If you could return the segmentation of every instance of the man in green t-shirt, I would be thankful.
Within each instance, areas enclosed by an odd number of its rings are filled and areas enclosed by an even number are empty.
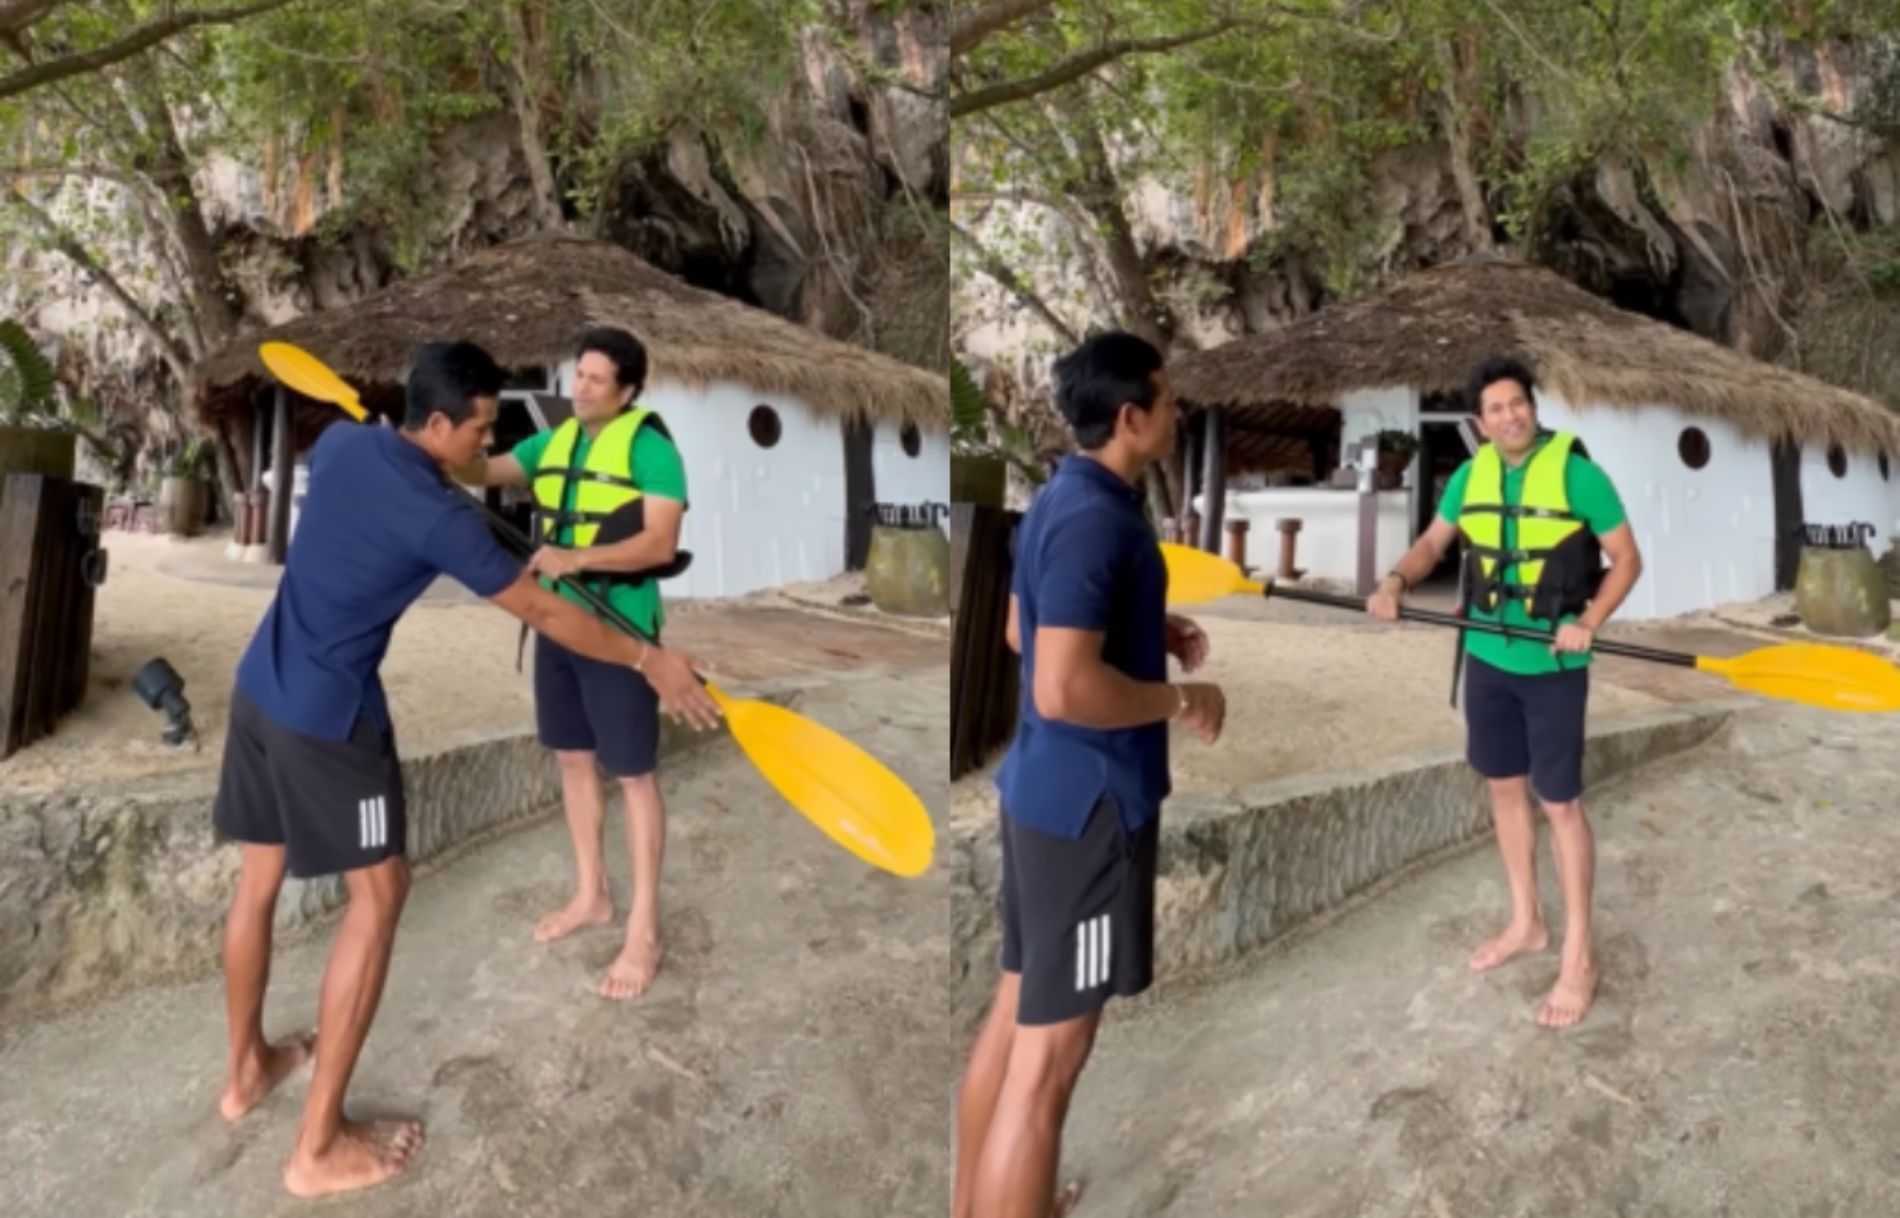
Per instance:
[[[1464,678],[1468,760],[1489,783],[1493,820],[1510,887],[1511,913],[1507,928],[1472,951],[1469,966],[1480,971],[1549,945],[1535,872],[1536,830],[1530,804],[1533,793],[1545,810],[1567,913],[1559,976],[1536,1016],[1546,1028],[1579,1023],[1593,1001],[1597,980],[1590,930],[1595,843],[1581,804],[1588,666],[1595,635],[1628,594],[1641,572],[1641,558],[1616,490],[1603,470],[1573,446],[1574,438],[1538,428],[1532,373],[1516,359],[1492,359],[1475,371],[1468,389],[1487,445],[1451,477],[1432,523],[1367,601],[1370,614],[1396,621],[1402,595],[1431,572],[1462,533],[1466,541],[1466,616],[1556,636],[1553,643],[1473,631],[1465,636]]]
[[[552,530],[529,562],[549,586],[558,577],[578,578],[604,593],[614,609],[657,639],[664,621],[658,579],[630,582],[624,577],[663,566],[675,559],[687,497],[684,462],[662,423],[634,407],[648,371],[645,348],[631,333],[605,327],[585,333],[577,344],[572,421],[521,441],[508,453],[456,474],[473,485],[531,487]],[[576,856],[576,888],[570,900],[538,920],[535,939],[547,943],[614,917],[600,843],[605,808],[598,773],[603,767],[623,788],[633,890],[624,946],[599,982],[598,993],[612,999],[636,998],[650,986],[662,961],[658,891],[664,836],[664,810],[656,775],[659,727],[657,699],[643,677],[633,670],[599,664],[538,635],[533,666],[538,737],[560,760],[566,816]],[[605,543],[593,534],[603,505],[618,502],[622,511],[638,508],[641,528],[630,537]],[[560,585],[561,594],[577,601],[580,597]],[[577,530],[594,543],[579,544]]]

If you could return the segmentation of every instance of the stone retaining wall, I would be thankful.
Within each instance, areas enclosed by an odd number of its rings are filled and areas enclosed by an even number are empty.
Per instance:
[[[1156,905],[1156,981],[1238,955],[1339,904],[1428,854],[1490,832],[1490,819],[1483,785],[1457,750],[1440,748],[1349,775],[1312,775],[1258,785],[1215,797],[1187,797],[1170,801],[1164,814]],[[1000,863],[993,821],[953,825],[948,854],[952,867],[952,1010],[966,1032],[979,1023],[995,983],[998,930],[995,901]],[[1585,766],[1588,787],[1709,739],[1728,719],[1737,704],[1721,703],[1687,709],[1662,711],[1591,726]]]
[[[238,849],[214,836],[210,814],[216,787],[216,756],[201,769],[113,788],[86,790],[80,779],[71,793],[27,797],[0,795],[0,1019],[59,1007],[130,986],[185,977],[218,967],[223,922],[239,860]],[[404,759],[410,860],[433,860],[486,834],[546,815],[560,803],[558,767],[530,733],[510,732]],[[292,934],[345,902],[340,876],[285,882],[275,922],[280,936]],[[662,719],[661,753],[668,758],[726,735],[697,733]],[[796,698],[791,686],[749,687],[746,694],[787,705]]]

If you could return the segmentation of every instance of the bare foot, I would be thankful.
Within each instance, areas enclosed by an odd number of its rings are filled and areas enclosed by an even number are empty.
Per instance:
[[[305,1198],[366,1188],[390,1179],[407,1168],[422,1145],[422,1125],[413,1121],[386,1120],[365,1122],[345,1122],[335,1139],[321,1155],[306,1151],[300,1146],[286,1166],[284,1176],[285,1187],[294,1195]]]
[[[1593,963],[1586,962],[1578,966],[1564,965],[1560,970],[1559,978],[1544,1001],[1537,1015],[1539,1025],[1549,1028],[1560,1028],[1572,1026],[1580,1022],[1592,1005],[1597,983],[1597,974]]]
[[[639,998],[649,987],[657,974],[664,952],[659,941],[651,939],[629,940],[604,974],[598,988],[598,993],[603,997],[616,1000]]]
[[[575,897],[561,907],[543,916],[536,925],[534,936],[537,942],[546,943],[560,939],[584,927],[606,923],[613,919],[613,910],[610,898],[603,891],[588,897]]]
[[[1549,938],[1547,927],[1541,921],[1525,926],[1513,924],[1500,934],[1479,944],[1469,956],[1469,967],[1475,971],[1483,971],[1500,965],[1522,953],[1542,951],[1548,946]]]
[[[258,1104],[279,1083],[311,1059],[314,1043],[313,1033],[301,1033],[274,1045],[267,1045],[261,1055],[250,1059],[233,1071],[220,1095],[219,1110],[225,1120],[235,1122]]]
[[[1077,1208],[1083,1192],[1083,1182],[1079,1179],[1071,1179],[1058,1190],[1052,1212],[1052,1218],[1065,1218]]]

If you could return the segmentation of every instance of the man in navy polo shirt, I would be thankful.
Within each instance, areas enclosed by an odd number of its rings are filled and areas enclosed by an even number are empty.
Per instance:
[[[1007,642],[1021,654],[1024,692],[1017,735],[996,777],[1002,801],[1001,980],[968,1065],[959,1100],[955,1214],[960,1218],[1046,1218],[1073,1205],[1073,1191],[1055,1192],[1061,1131],[1072,1090],[1088,1057],[1102,1007],[1111,995],[1133,996],[1150,985],[1158,814],[1170,788],[1167,721],[1177,718],[1209,744],[1219,737],[1225,701],[1214,684],[1169,684],[1166,659],[1172,654],[1191,672],[1206,658],[1206,637],[1190,622],[1166,614],[1167,573],[1138,491],[1145,469],[1172,453],[1178,416],[1157,349],[1133,334],[1109,333],[1091,338],[1055,364],[1053,395],[1081,450],[1067,458],[1024,517],[1016,537]]]
[[[668,712],[709,728],[718,714],[684,657],[614,632],[581,608],[540,587],[496,541],[468,496],[444,479],[445,469],[465,465],[488,444],[504,376],[487,352],[471,343],[424,345],[411,370],[402,429],[333,425],[322,434],[310,456],[310,490],[277,593],[238,667],[214,824],[242,844],[242,866],[225,933],[224,956],[231,1059],[219,1109],[236,1121],[316,1049],[310,1035],[268,1045],[260,1019],[270,963],[272,916],[283,877],[343,874],[349,902],[321,988],[315,1073],[284,1182],[295,1195],[312,1196],[371,1186],[403,1170],[421,1145],[417,1121],[352,1121],[343,1116],[343,1095],[378,1004],[408,883],[402,779],[389,710],[378,672],[396,620],[443,573],[578,653],[641,670]]]

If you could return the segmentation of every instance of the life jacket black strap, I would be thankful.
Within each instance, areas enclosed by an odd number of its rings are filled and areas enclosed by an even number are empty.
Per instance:
[[[1499,515],[1510,519],[1527,518],[1576,521],[1582,519],[1573,513],[1561,510],[1512,504],[1480,504],[1461,508],[1461,514],[1474,514]]]
[[[607,473],[587,470],[583,467],[545,467],[536,473],[537,482],[543,477],[552,478],[560,478],[570,483],[592,482],[616,486],[634,490],[640,489],[636,483],[630,479]]]

